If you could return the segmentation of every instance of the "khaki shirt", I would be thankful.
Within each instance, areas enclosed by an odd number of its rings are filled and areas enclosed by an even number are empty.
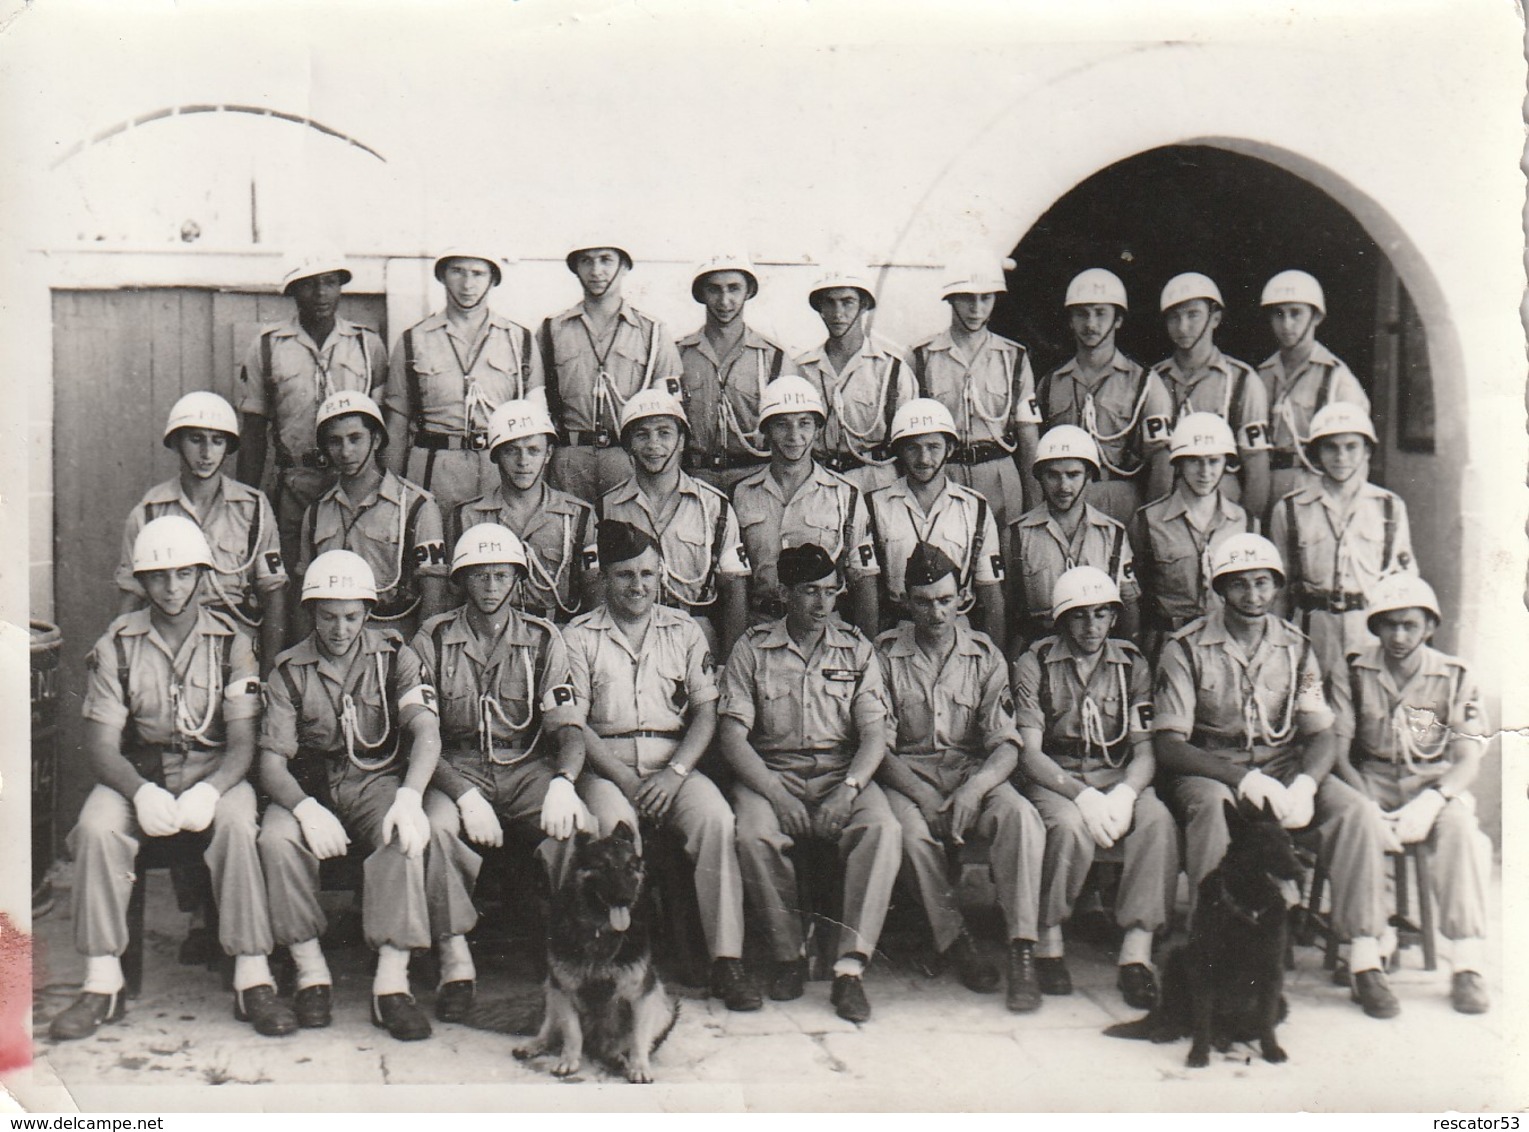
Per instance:
[[[499,484],[487,494],[459,505],[448,544],[453,547],[463,531],[479,523],[499,523],[519,536],[528,556],[527,578],[522,585],[523,600],[518,603],[541,615],[560,619],[578,609],[577,576],[593,564],[595,551],[593,509],[583,500],[543,483],[541,503],[524,523],[513,523]]]
[[[686,729],[696,707],[718,700],[714,661],[701,628],[687,613],[655,605],[640,654],[635,651],[604,604],[575,620],[566,631],[574,700],[572,714],[580,722],[587,722],[596,733],[606,737],[629,737],[636,731],[673,732],[676,739]]]
[[[1041,418],[1035,394],[1035,381],[1028,351],[1019,344],[984,329],[975,352],[968,358],[958,351],[948,328],[912,348],[911,354],[918,396],[938,399],[953,415],[962,446],[993,441],[1013,447],[1019,424],[1040,424]]]
[[[1199,745],[1224,750],[1278,749],[1293,740],[1331,727],[1333,714],[1324,694],[1322,674],[1308,639],[1289,622],[1267,615],[1264,637],[1250,657],[1229,633],[1221,612],[1215,612],[1171,635],[1159,656],[1154,695],[1155,731],[1176,734]]]
[[[1319,342],[1314,344],[1310,356],[1295,374],[1287,376],[1277,351],[1257,368],[1265,386],[1269,404],[1271,441],[1274,449],[1294,454],[1299,444],[1303,444],[1309,433],[1311,419],[1318,410],[1335,400],[1355,404],[1370,412],[1370,401],[1357,379],[1345,364]]]
[[[633,394],[649,387],[663,388],[667,379],[678,379],[683,369],[670,335],[663,324],[623,301],[616,316],[614,337],[607,343],[600,342],[581,303],[543,322],[539,337],[548,371],[548,399],[555,423],[562,429],[590,432],[605,428],[613,445],[619,437],[618,425],[621,408]]]
[[[786,349],[747,326],[738,348],[720,360],[701,329],[676,343],[683,370],[682,387],[689,424],[689,449],[697,466],[707,466],[705,461],[718,454],[735,461],[767,450],[758,429],[759,406],[764,387],[788,370]]]
[[[225,475],[205,515],[200,514],[183,493],[178,476],[150,489],[130,512],[124,524],[121,555],[115,577],[119,589],[142,598],[147,595],[132,571],[132,546],[139,533],[148,522],[166,515],[180,515],[198,524],[207,539],[214,566],[203,582],[199,597],[209,604],[220,604],[220,593],[232,605],[242,605],[248,590],[267,592],[286,586],[288,578],[282,559],[275,515],[264,493]]]
[[[330,488],[309,507],[304,515],[297,572],[300,576],[317,555],[331,549],[348,549],[366,560],[375,575],[380,606],[412,591],[415,576],[448,576],[441,515],[431,493],[387,470],[376,490],[363,499],[352,503],[340,483]]]
[[[1041,732],[1044,752],[1068,772],[1082,773],[1088,785],[1100,786],[1113,770],[1129,761],[1134,744],[1151,739],[1153,714],[1151,672],[1145,658],[1135,646],[1121,639],[1107,639],[1093,671],[1084,680],[1079,656],[1068,638],[1059,634],[1036,641],[1013,665],[1017,726]],[[1100,730],[1097,736],[1084,727],[1084,703],[1091,700],[1098,715]]]
[[[913,370],[898,348],[868,332],[860,350],[852,356],[842,371],[836,373],[823,345],[797,358],[797,371],[817,387],[828,410],[826,426],[820,433],[815,450],[820,459],[828,455],[853,457],[863,462],[889,463],[891,456],[884,449],[892,416],[897,408],[917,395]]]
[[[407,418],[412,429],[434,434],[457,436],[486,433],[490,413],[504,401],[524,398],[532,390],[543,385],[542,360],[529,330],[492,309],[476,336],[468,340],[442,311],[433,313],[403,333],[394,345],[388,375],[384,407]]]
[[[298,458],[317,449],[316,413],[323,401],[337,392],[356,391],[375,396],[388,378],[387,350],[376,330],[338,317],[322,348],[316,345],[294,315],[289,321],[262,328],[249,347],[239,370],[238,411],[275,421],[274,441],[279,457]]]
[[[1356,767],[1367,759],[1404,764],[1409,771],[1429,779],[1440,777],[1454,765],[1449,756],[1450,741],[1460,738],[1487,739],[1492,733],[1476,682],[1464,661],[1426,645],[1419,647],[1420,663],[1418,671],[1399,688],[1376,645],[1349,657],[1346,672],[1335,674],[1328,687],[1335,719],[1334,732],[1344,742],[1352,741],[1351,758]]]
[[[1076,358],[1068,360],[1041,380],[1036,393],[1044,431],[1063,423],[1087,429],[1097,442],[1105,463],[1103,474],[1108,479],[1135,474],[1154,453],[1166,446],[1172,428],[1173,404],[1160,378],[1117,351],[1111,361],[1109,371],[1093,385],[1081,375]]]
[[[948,479],[929,513],[924,513],[905,477],[890,485],[872,492],[867,497],[873,541],[888,594],[893,602],[901,605],[906,599],[905,573],[908,559],[918,541],[926,541],[942,549],[958,567],[963,609],[971,604],[974,585],[1000,582],[1004,576],[1003,560],[998,531],[991,509],[979,493]]]
[[[1239,453],[1244,454],[1267,450],[1269,446],[1269,422],[1268,395],[1264,382],[1250,365],[1224,355],[1218,348],[1213,350],[1205,365],[1194,373],[1183,373],[1172,356],[1153,367],[1153,371],[1162,381],[1173,402],[1173,425],[1189,413],[1208,412],[1224,418],[1232,429]]]
[[[645,531],[658,541],[663,559],[664,579],[662,601],[689,607],[707,605],[715,599],[717,575],[746,578],[751,572],[742,545],[737,515],[722,491],[681,472],[672,512],[666,516],[653,513],[649,499],[640,491],[635,476],[608,490],[599,502],[602,519],[625,522]]]
[[[1400,496],[1371,483],[1363,484],[1346,517],[1339,513],[1339,502],[1327,494],[1318,482],[1288,493],[1274,508],[1271,520],[1270,539],[1280,551],[1289,574],[1287,595],[1298,591],[1357,594],[1367,599],[1381,578],[1395,572],[1416,573],[1406,506]]]
[[[1136,511],[1128,538],[1139,555],[1135,562],[1138,581],[1157,626],[1176,628],[1221,606],[1221,600],[1210,585],[1211,550],[1227,536],[1253,528],[1243,508],[1220,493],[1214,493],[1210,525],[1202,531],[1189,520],[1187,500],[1180,489],[1176,490]]]
[[[1134,601],[1139,595],[1131,544],[1122,524],[1085,502],[1085,513],[1072,540],[1066,537],[1044,503],[1010,523],[1009,563],[1020,581],[1024,612],[1042,624],[1051,624],[1052,592],[1057,579],[1067,570],[1080,565],[1093,565],[1114,577],[1124,601]]]
[[[1003,654],[986,635],[957,624],[955,644],[949,656],[940,661],[929,656],[918,646],[914,625],[905,623],[877,637],[876,647],[883,669],[890,713],[897,722],[893,750],[900,756],[913,759],[958,751],[977,766],[1005,742],[1020,746]]]

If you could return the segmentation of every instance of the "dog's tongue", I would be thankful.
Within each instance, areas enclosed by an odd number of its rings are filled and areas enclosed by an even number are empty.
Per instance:
[[[1293,880],[1280,880],[1279,887],[1281,894],[1287,907],[1294,907],[1301,903],[1301,892],[1298,884]]]
[[[609,910],[609,920],[611,928],[618,932],[624,932],[630,927],[631,915],[629,906],[612,906]]]

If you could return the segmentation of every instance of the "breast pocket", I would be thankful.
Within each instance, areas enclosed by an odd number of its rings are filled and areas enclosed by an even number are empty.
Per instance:
[[[947,732],[954,738],[958,739],[968,735],[975,726],[980,707],[981,698],[978,690],[966,681],[949,691]]]
[[[761,689],[759,708],[760,723],[765,733],[773,737],[793,736],[797,734],[801,708],[799,700],[800,688],[795,682],[776,681]]]
[[[508,334],[495,333],[487,346],[474,373],[487,395],[496,403],[513,398],[519,395],[529,374],[527,359],[517,356],[517,352],[512,346]]]

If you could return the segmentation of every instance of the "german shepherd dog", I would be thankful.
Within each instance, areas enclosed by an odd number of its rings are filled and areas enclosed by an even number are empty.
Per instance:
[[[545,984],[545,1014],[538,1034],[513,1054],[524,1061],[559,1047],[560,1055],[551,1072],[559,1077],[576,1074],[586,1053],[618,1066],[631,1083],[651,1083],[650,1057],[671,1031],[679,1013],[653,970],[643,864],[632,829],[622,822],[607,838],[597,839],[585,832],[577,833],[569,881],[552,894],[547,943],[548,972]]]
[[[1288,1057],[1275,1038],[1275,1028],[1289,1010],[1282,992],[1289,930],[1289,911],[1302,871],[1289,835],[1265,804],[1261,809],[1244,811],[1228,801],[1223,805],[1231,842],[1221,863],[1201,881],[1187,942],[1168,957],[1158,1004],[1144,1018],[1107,1027],[1106,1035],[1164,1043],[1192,1036],[1188,1067],[1208,1066],[1211,1047],[1224,1053],[1235,1041],[1258,1041],[1263,1059],[1276,1064]]]

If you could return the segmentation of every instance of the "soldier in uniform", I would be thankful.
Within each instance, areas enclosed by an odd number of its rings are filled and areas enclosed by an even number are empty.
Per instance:
[[[1150,659],[1157,657],[1161,639],[1221,604],[1210,584],[1210,566],[1214,545],[1227,535],[1256,528],[1242,508],[1218,490],[1229,460],[1236,455],[1235,441],[1224,419],[1212,413],[1190,413],[1180,420],[1171,434],[1169,449],[1175,473],[1174,490],[1138,511],[1127,533],[1136,554],[1136,573],[1145,601],[1143,632],[1144,650]]]
[[[237,479],[257,489],[263,482],[269,436],[274,446],[275,484],[272,495],[280,532],[281,553],[287,563],[296,560],[300,522],[306,507],[336,481],[317,439],[316,414],[320,405],[333,394],[348,390],[376,396],[388,378],[387,348],[376,330],[337,316],[342,288],[353,276],[338,253],[324,250],[291,262],[284,273],[282,294],[292,298],[298,311],[291,320],[262,328],[249,347],[238,373],[238,409],[242,418],[242,442],[238,452]]]
[[[913,876],[939,953],[954,965],[964,986],[981,994],[997,990],[1000,972],[976,952],[951,883],[947,849],[973,839],[989,844],[989,867],[1007,933],[1007,1007],[1014,1012],[1032,1012],[1042,1005],[1034,961],[1045,832],[1035,808],[1010,785],[1020,752],[1003,653],[988,637],[959,623],[958,566],[940,546],[918,541],[903,566],[910,620],[877,639],[896,736],[877,776],[902,830],[903,859]]]
[[[1062,424],[1084,428],[1100,449],[1101,475],[1087,488],[1089,502],[1124,525],[1141,505],[1168,492],[1172,484],[1166,444],[1171,424],[1172,404],[1161,380],[1118,350],[1115,340],[1127,312],[1127,293],[1116,274],[1101,268],[1089,268],[1078,274],[1069,284],[1063,301],[1075,347],[1075,356],[1045,376],[1036,386],[1042,433]],[[1027,503],[1039,506],[1039,492],[1037,484],[1028,488]]]
[[[479,245],[463,245],[447,249],[434,263],[434,278],[443,285],[447,305],[403,332],[393,349],[384,402],[389,439],[386,462],[391,471],[428,489],[445,511],[490,489],[495,477],[487,455],[489,418],[497,406],[510,399],[524,399],[543,385],[542,361],[529,330],[489,307],[489,293],[502,282],[504,260]]]
[[[814,284],[808,300],[823,322],[829,336],[822,345],[797,359],[796,369],[818,389],[825,406],[825,420],[816,448],[820,461],[864,492],[892,483],[897,474],[888,446],[890,428],[896,408],[916,394],[913,371],[899,349],[866,329],[867,316],[877,303],[870,281],[857,274],[832,270]]]
[[[1485,960],[1486,896],[1491,870],[1491,845],[1475,819],[1476,803],[1470,791],[1479,774],[1485,744],[1492,734],[1475,681],[1465,661],[1434,649],[1429,643],[1442,618],[1433,588],[1415,575],[1397,574],[1378,584],[1368,614],[1370,626],[1381,642],[1349,657],[1347,668],[1329,680],[1339,751],[1338,774],[1381,806],[1402,845],[1427,841],[1433,858],[1429,871],[1442,934],[1449,941],[1452,966],[1451,1000],[1455,1011],[1471,1014],[1484,1013],[1490,1005],[1481,969]]]
[[[1269,401],[1272,479],[1271,502],[1276,503],[1292,490],[1308,485],[1320,472],[1307,461],[1305,449],[1312,417],[1329,403],[1340,400],[1356,405],[1368,414],[1371,403],[1355,376],[1315,335],[1326,314],[1324,293],[1317,279],[1305,271],[1287,270],[1275,274],[1266,284],[1261,297],[1278,349],[1258,367]]]
[[[1016,634],[1011,653],[1016,656],[1030,643],[1055,631],[1050,612],[1055,583],[1066,570],[1084,564],[1100,568],[1117,581],[1123,609],[1116,627],[1120,635],[1134,639],[1137,633],[1139,588],[1135,579],[1132,548],[1123,525],[1086,501],[1086,484],[1100,473],[1100,457],[1097,445],[1085,430],[1061,424],[1045,433],[1038,442],[1035,469],[1044,502],[1011,523],[1006,561],[1009,565],[1011,595],[1008,607],[1014,611]]]
[[[148,595],[132,570],[132,547],[140,531],[150,520],[166,515],[183,515],[200,526],[212,551],[212,562],[198,599],[241,626],[254,641],[262,678],[285,643],[287,574],[283,562],[275,515],[263,492],[223,474],[226,457],[239,449],[239,426],[233,408],[218,394],[198,391],[183,396],[171,407],[162,443],[177,453],[181,467],[177,477],[151,488],[129,514],[124,525],[122,555],[115,579],[122,593],[121,614],[145,608]]]
[[[890,441],[906,473],[890,486],[874,490],[867,499],[871,535],[881,569],[880,610],[888,627],[908,618],[907,583],[902,574],[914,547],[929,542],[960,564],[957,576],[960,615],[970,613],[973,626],[995,641],[1005,642],[1008,630],[1003,593],[1004,566],[997,525],[989,501],[981,494],[947,478],[948,458],[957,445],[956,425],[945,405],[931,398],[916,398],[902,405],[895,415]]]
[[[821,466],[813,459],[813,446],[827,414],[819,390],[803,377],[788,375],[771,383],[763,397],[760,420],[771,454],[771,464],[740,481],[734,489],[733,504],[739,520],[745,559],[752,571],[749,596],[750,618],[756,625],[785,615],[784,587],[777,578],[777,560],[784,549],[809,543],[825,547],[848,578],[850,619],[866,634],[877,630],[879,617],[876,579],[879,569],[868,527],[866,502],[859,488],[840,475]]]
[[[1045,849],[1036,968],[1041,991],[1059,995],[1071,994],[1072,981],[1065,963],[1062,925],[1071,915],[1099,849],[1121,844],[1125,862],[1115,908],[1116,923],[1125,931],[1117,966],[1117,985],[1129,1006],[1144,1010],[1156,1004],[1157,986],[1151,958],[1154,934],[1166,927],[1172,914],[1179,868],[1178,832],[1171,815],[1153,789],[1151,674],[1144,656],[1129,642],[1109,639],[1121,606],[1115,580],[1093,566],[1079,566],[1064,573],[1054,586],[1052,611],[1057,633],[1033,644],[1015,663],[1013,677],[1025,791],[1045,823]]]
[[[500,524],[516,534],[525,553],[527,573],[510,602],[527,612],[562,624],[590,602],[587,588],[594,533],[593,508],[582,500],[549,485],[546,475],[556,434],[550,415],[536,398],[503,402],[489,418],[489,457],[499,470],[498,484],[484,495],[459,505],[450,532],[454,540],[471,527],[483,523]]]
[[[662,575],[660,602],[696,617],[717,655],[726,655],[747,625],[747,580],[751,572],[743,553],[737,516],[723,492],[684,473],[680,466],[690,422],[679,399],[655,388],[637,393],[622,410],[621,443],[633,458],[634,476],[608,491],[599,502],[600,523],[616,520],[638,527],[656,540],[660,548]]]
[[[889,746],[882,672],[869,639],[833,614],[839,579],[834,557],[821,546],[806,543],[780,552],[780,579],[787,592],[787,614],[779,620],[752,629],[741,638],[727,663],[719,712],[719,745],[739,779],[734,791],[738,850],[746,901],[765,928],[766,946],[775,964],[769,994],[776,1001],[794,1000],[803,994],[806,964],[795,867],[787,852],[802,839],[836,842],[844,874],[843,911],[831,999],[840,1018],[861,1023],[871,1016],[861,977],[879,938],[901,857],[901,828],[873,778]]]
[[[745,324],[745,304],[759,293],[757,270],[744,254],[714,256],[695,267],[691,285],[691,296],[706,309],[704,326],[676,343],[683,368],[683,398],[689,418],[688,467],[696,477],[726,493],[750,471],[768,462],[769,454],[759,434],[758,416],[763,390],[787,368],[786,349]]]
[[[1021,509],[1035,453],[1040,417],[1031,362],[1026,347],[993,333],[988,326],[999,294],[1007,292],[1004,271],[1014,269],[1014,261],[982,259],[954,266],[941,288],[941,298],[950,304],[950,327],[913,347],[910,354],[918,395],[942,402],[957,426],[953,450],[949,455],[953,478],[988,500],[1000,529]],[[1026,502],[1039,501],[1033,494]]]
[[[561,882],[571,861],[572,834],[593,824],[573,788],[583,761],[573,720],[573,698],[566,650],[560,632],[548,621],[515,608],[512,597],[525,575],[527,554],[514,533],[496,524],[480,524],[465,530],[454,546],[452,573],[466,591],[466,604],[423,623],[411,646],[421,663],[422,679],[438,689],[442,750],[425,808],[431,824],[489,849],[502,846],[506,824],[517,838],[533,844],[552,883]],[[463,1022],[474,1002],[476,969],[460,922],[452,922],[452,935],[441,940],[441,983],[434,1011],[441,1021]],[[452,863],[451,897],[469,901],[477,873],[476,854],[459,853]]]
[[[295,573],[301,578],[315,556],[331,549],[347,549],[365,558],[379,584],[378,599],[368,610],[369,621],[395,623],[402,631],[446,609],[447,581],[441,513],[431,493],[383,468],[380,455],[388,439],[381,411],[368,396],[342,392],[324,403],[319,412],[319,437],[340,480],[311,505],[304,518]],[[294,619],[303,633],[310,627],[302,609]]]
[[[1215,552],[1211,580],[1225,605],[1166,639],[1156,672],[1154,751],[1168,781],[1171,803],[1185,825],[1187,870],[1192,892],[1221,859],[1229,841],[1222,804],[1239,797],[1256,807],[1266,802],[1287,829],[1318,832],[1321,859],[1333,881],[1332,928],[1349,943],[1354,997],[1371,1017],[1393,1017],[1400,1008],[1381,968],[1380,938],[1385,929],[1383,855],[1389,838],[1379,808],[1332,773],[1337,748],[1320,668],[1307,637],[1274,613],[1286,575],[1277,548],[1259,535],[1244,532],[1222,540]]]
[[[199,527],[185,516],[166,515],[147,522],[134,541],[131,566],[147,597],[147,608],[118,616],[90,653],[83,711],[86,727],[84,746],[96,782],[68,839],[75,866],[72,894],[76,949],[87,958],[82,991],[74,1003],[51,1021],[48,1034],[55,1041],[89,1037],[102,1024],[120,1020],[124,1015],[122,956],[128,945],[127,912],[141,838],[211,831],[204,857],[212,875],[222,949],[234,958],[234,1015],[268,1037],[290,1033],[298,1027],[292,1010],[278,1000],[267,959],[274,945],[266,888],[256,847],[256,798],[246,776],[254,754],[260,683],[251,644],[226,618],[199,603],[198,590],[214,559]]]
[[[632,463],[618,443],[621,409],[635,393],[658,384],[678,396],[682,366],[669,332],[662,323],[632,306],[621,295],[625,274],[633,268],[633,259],[625,249],[610,243],[585,243],[570,249],[565,262],[579,280],[583,293],[580,303],[542,323],[539,336],[547,374],[547,404],[561,441],[553,457],[553,484],[594,505],[607,490],[631,476]]]
[[[760,1009],[760,994],[743,969],[743,894],[731,808],[711,780],[696,768],[715,734],[718,691],[711,649],[695,621],[683,612],[656,604],[666,572],[658,542],[644,528],[606,517],[599,526],[598,558],[606,584],[606,600],[593,611],[578,618],[566,631],[575,716],[581,726],[589,764],[596,773],[582,778],[580,792],[606,834],[622,822],[638,830],[638,815],[656,827],[676,832],[694,866],[695,891],[707,945],[713,958],[710,992],[734,1012]]]
[[[367,847],[362,912],[365,941],[379,953],[370,1008],[373,1024],[403,1041],[429,1038],[432,1026],[409,992],[408,965],[411,948],[428,948],[435,937],[461,934],[473,926],[477,914],[458,874],[476,875],[477,859],[449,827],[429,822],[423,800],[441,751],[435,691],[424,678],[418,659],[394,630],[367,626],[367,608],[377,597],[371,569],[357,554],[337,549],[316,557],[304,579],[302,601],[312,605],[313,633],[279,657],[270,682],[260,736],[262,785],[271,799],[259,837],[260,858],[270,883],[272,925],[277,943],[288,946],[296,967],[295,1014],[302,1027],[321,1028],[331,1024],[332,978],[319,942],[327,921],[319,899],[319,862],[344,855],[353,838]]]
[[[1317,480],[1286,495],[1274,506],[1269,537],[1286,553],[1291,575],[1282,612],[1297,622],[1310,637],[1325,672],[1339,672],[1346,656],[1376,643],[1366,624],[1369,595],[1383,578],[1392,573],[1416,573],[1406,503],[1396,494],[1368,481],[1369,463],[1377,435],[1367,415],[1350,403],[1334,402],[1313,416],[1307,447],[1309,457],[1322,473]]]

